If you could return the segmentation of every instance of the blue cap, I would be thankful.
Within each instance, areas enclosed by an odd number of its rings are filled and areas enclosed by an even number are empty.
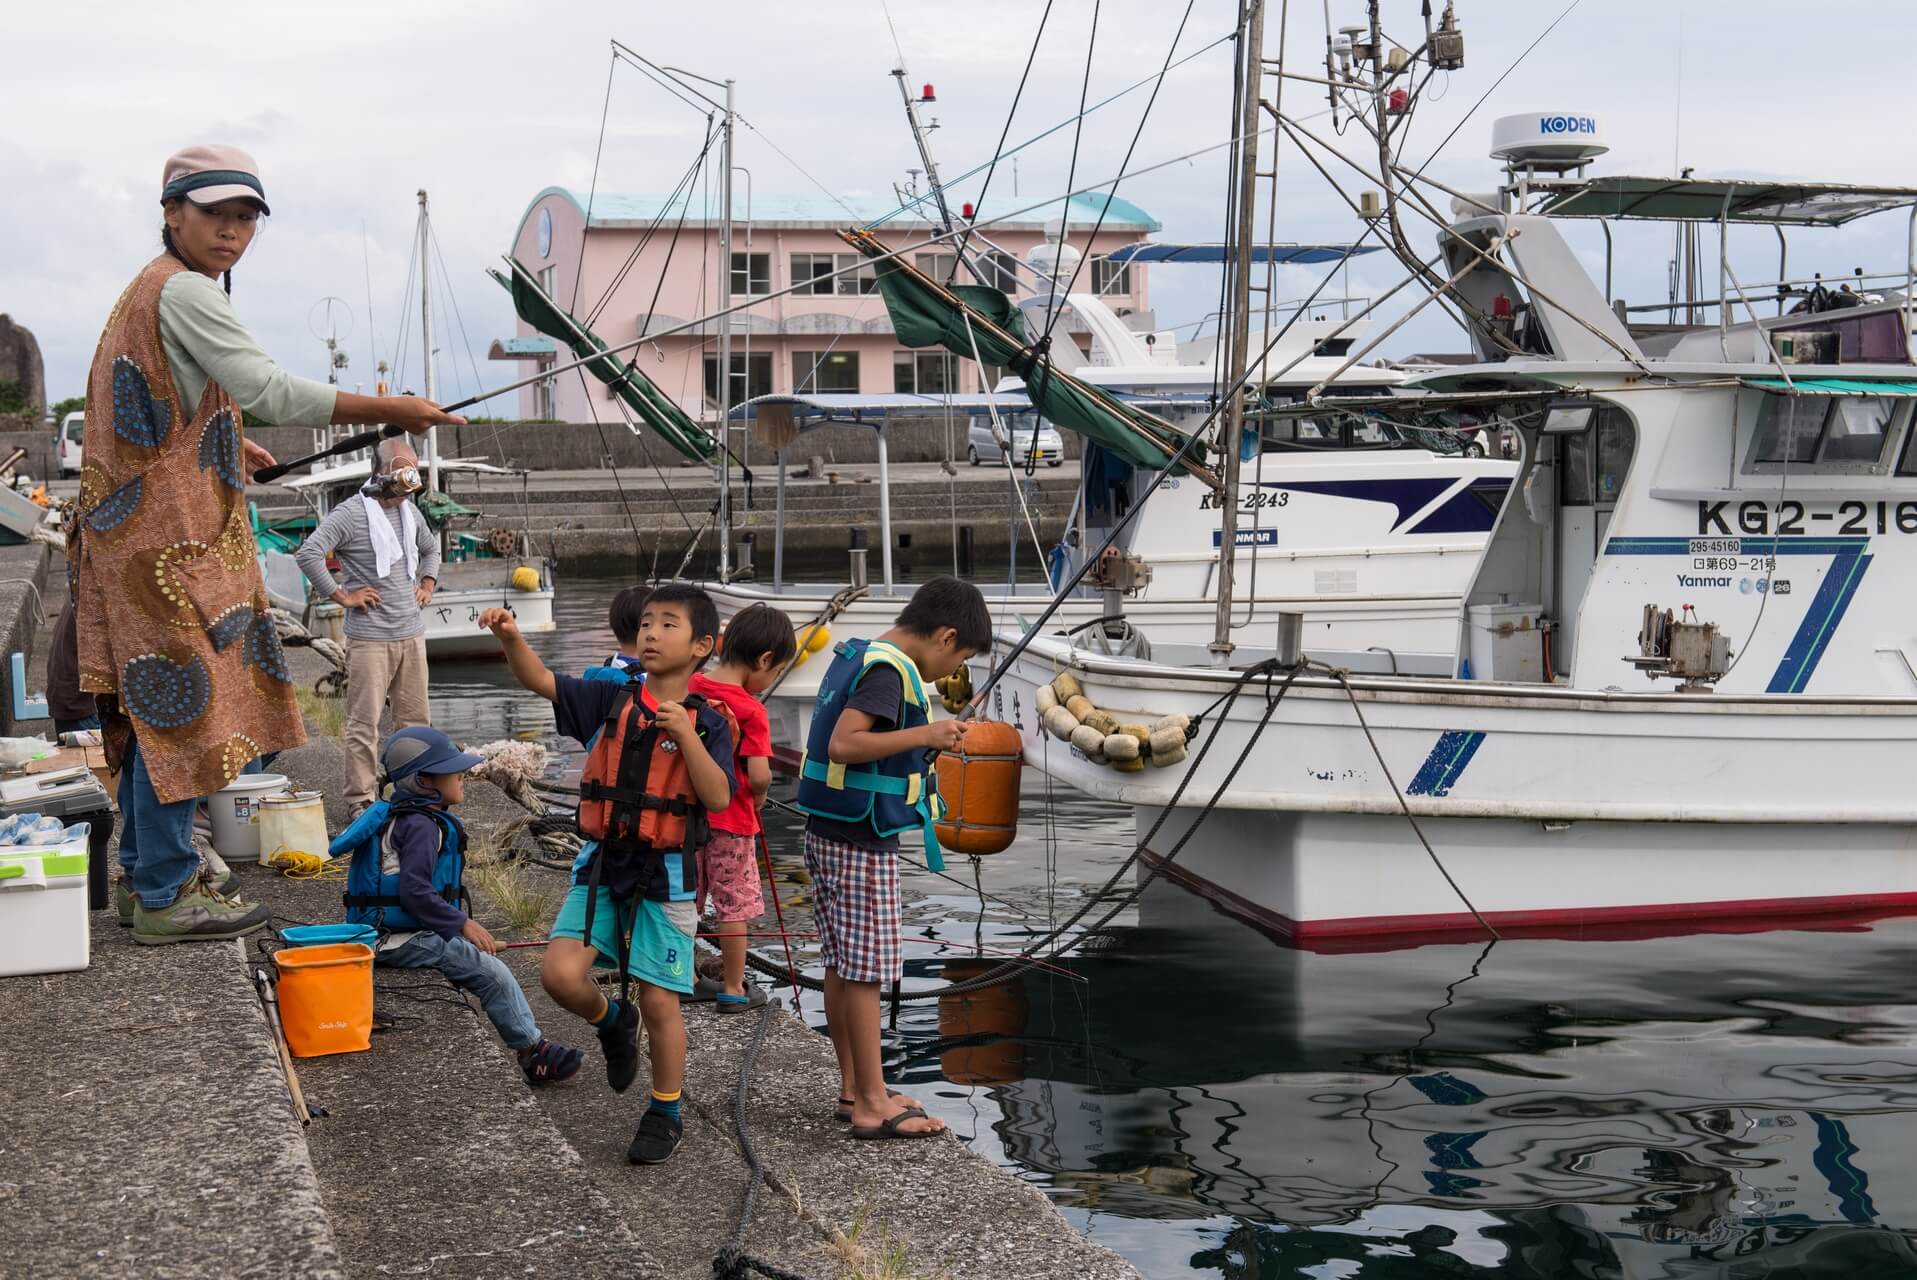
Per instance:
[[[428,726],[416,726],[399,730],[388,740],[381,757],[382,768],[389,781],[398,784],[420,773],[441,774],[461,773],[482,763],[481,757],[463,751],[441,730]]]

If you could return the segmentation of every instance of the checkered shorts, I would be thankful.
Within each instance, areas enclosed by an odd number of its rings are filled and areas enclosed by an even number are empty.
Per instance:
[[[890,982],[902,976],[899,881],[897,855],[819,836],[808,830],[804,838],[804,861],[811,876],[822,963],[844,980],[858,982]]]

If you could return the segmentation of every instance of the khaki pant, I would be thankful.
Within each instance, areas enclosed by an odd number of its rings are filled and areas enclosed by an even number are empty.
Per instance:
[[[347,753],[346,799],[351,812],[377,799],[379,732],[382,710],[390,698],[394,730],[429,724],[427,655],[424,636],[410,640],[390,641],[348,640],[348,665],[344,737]]]

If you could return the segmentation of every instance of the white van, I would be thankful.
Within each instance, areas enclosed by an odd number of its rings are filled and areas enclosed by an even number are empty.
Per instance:
[[[84,429],[84,416],[81,411],[66,414],[56,429],[55,450],[55,460],[59,475],[64,478],[78,475],[83,467],[82,448]]]

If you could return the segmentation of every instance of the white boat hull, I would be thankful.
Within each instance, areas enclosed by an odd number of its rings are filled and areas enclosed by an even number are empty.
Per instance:
[[[1554,931],[1917,908],[1917,801],[1904,781],[1917,767],[1917,699],[1586,693],[1551,686],[1353,678],[1369,739],[1343,686],[1322,675],[1302,676],[1258,727],[1283,676],[1249,683],[1231,708],[1212,705],[1233,686],[1233,674],[1095,659],[1043,638],[1026,650],[991,700],[990,714],[1018,725],[1029,763],[1089,795],[1135,806],[1141,837],[1173,807],[1149,848],[1168,856],[1206,805],[1216,806],[1172,858],[1169,874],[1259,924],[1307,943],[1390,935],[1449,935],[1478,927],[1460,893],[1499,929]],[[1185,763],[1124,774],[1044,732],[1033,706],[1034,689],[1060,669],[1072,669],[1093,703],[1127,721],[1178,712],[1202,718]],[[1407,808],[1458,886],[1454,891],[1411,829]]]
[[[495,636],[477,627],[479,614],[490,607],[511,607],[523,634],[534,634],[554,631],[553,606],[554,589],[551,571],[542,558],[465,561],[443,566],[444,579],[425,613],[428,657],[436,659],[497,658],[501,653]],[[314,608],[314,631],[344,642],[343,612],[337,604],[325,603]],[[526,564],[540,572],[540,587],[524,592],[510,585],[512,570]]]

